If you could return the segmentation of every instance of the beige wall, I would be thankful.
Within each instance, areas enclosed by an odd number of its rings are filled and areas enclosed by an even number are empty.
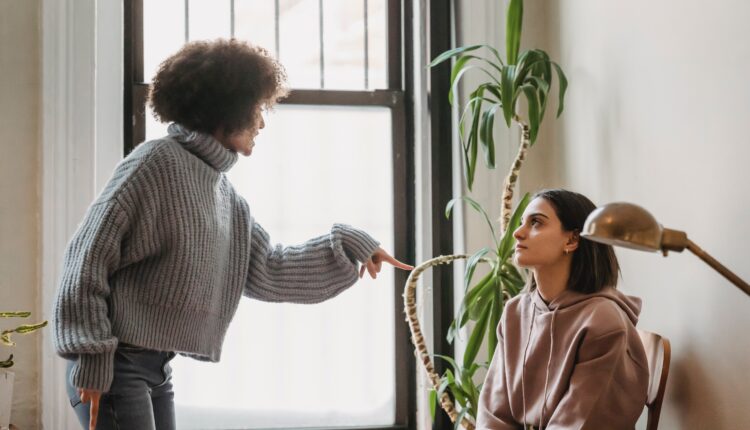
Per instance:
[[[1,147],[0,170],[0,310],[31,310],[38,316],[39,269],[40,157],[41,122],[40,117],[40,2],[35,0],[0,0],[0,143]],[[38,429],[38,374],[39,335],[15,336],[16,348],[0,347],[0,355],[4,360],[10,352],[14,353],[16,378],[11,422],[23,429]],[[0,320],[3,329],[27,320]]]
[[[614,2],[595,0],[526,0],[524,47],[545,48],[566,70],[570,83],[564,116],[555,121],[551,105],[539,141],[532,150],[521,176],[521,191],[532,191],[542,187],[566,187],[583,193],[599,204],[618,200],[635,202],[649,209],[665,226],[688,231],[689,237],[744,279],[749,280],[750,232],[750,139],[746,128],[750,114],[750,47],[747,43],[750,4],[739,1],[704,2],[679,0]],[[750,334],[750,299],[690,253],[672,254],[666,259],[659,255],[618,249],[623,274],[622,289],[645,300],[639,327],[666,335],[672,341],[673,360],[660,429],[721,429],[750,428]],[[487,178],[483,194],[490,196],[501,189]],[[467,234],[469,252],[486,245]],[[483,41],[498,44],[497,31],[488,30]],[[472,1],[470,8],[488,8]],[[496,200],[485,199],[485,204],[496,204]]]
[[[750,146],[745,125],[750,117],[750,47],[746,44],[750,7],[746,2],[651,1],[603,2],[595,0],[527,1],[525,44],[544,48],[564,67],[571,81],[564,116],[555,122],[549,114],[539,142],[528,159],[521,186],[523,192],[557,185],[585,193],[598,204],[619,200],[636,202],[648,208],[665,226],[688,231],[689,237],[745,279],[750,279],[747,243],[750,239],[750,171]],[[673,347],[673,364],[660,427],[666,429],[749,428],[750,372],[750,299],[691,254],[673,254],[665,259],[659,255],[619,249],[624,291],[644,298],[640,327],[669,336]]]

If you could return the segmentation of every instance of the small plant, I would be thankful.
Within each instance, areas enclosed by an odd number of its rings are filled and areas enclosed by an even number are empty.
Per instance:
[[[13,329],[3,330],[0,334],[0,343],[6,346],[12,347],[16,345],[11,338],[12,333],[27,334],[45,327],[48,323],[47,320],[36,324],[21,325]],[[32,312],[0,312],[0,318],[26,318],[30,316]],[[0,362],[0,368],[11,368],[14,364],[12,353],[6,360]]]

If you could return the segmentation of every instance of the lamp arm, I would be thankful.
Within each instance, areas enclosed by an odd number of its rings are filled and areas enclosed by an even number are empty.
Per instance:
[[[727,279],[750,296],[750,285],[728,269],[707,253],[697,245],[688,239],[687,248],[693,253],[721,274]]]

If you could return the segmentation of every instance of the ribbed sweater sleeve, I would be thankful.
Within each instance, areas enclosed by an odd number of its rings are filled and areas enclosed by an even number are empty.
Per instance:
[[[115,197],[98,201],[89,208],[77,231],[69,244],[65,254],[62,277],[54,307],[55,346],[59,354],[67,358],[78,359],[71,376],[74,386],[107,392],[112,381],[114,352],[118,341],[112,334],[108,311],[107,299],[110,294],[109,276],[119,265],[122,238],[128,226],[127,215]]]
[[[343,224],[335,224],[330,233],[310,240],[301,245],[293,246],[272,245],[268,233],[255,221],[252,226],[249,268],[244,294],[248,297],[270,302],[317,303],[332,298],[358,281],[358,264],[367,260],[380,244],[365,232]]]

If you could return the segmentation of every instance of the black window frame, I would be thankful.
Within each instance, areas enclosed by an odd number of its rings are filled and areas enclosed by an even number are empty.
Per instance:
[[[394,225],[394,256],[403,261],[413,262],[415,258],[415,227],[413,73],[412,19],[413,0],[387,0],[387,48],[388,68],[386,89],[356,91],[295,89],[279,104],[286,105],[376,106],[391,109]],[[143,55],[143,0],[124,0],[124,155],[128,154],[139,143],[145,140],[145,105],[149,88],[144,78]],[[442,209],[451,197],[451,144],[450,108],[446,108],[447,86],[434,86],[434,82],[443,82],[432,77],[430,109],[441,112],[440,117],[433,117],[433,177],[438,174],[433,186],[433,201],[440,203],[432,209],[435,247],[434,251],[445,254],[452,245],[452,225],[444,219]],[[381,427],[341,427],[342,430],[366,428],[370,430],[416,430],[416,363],[407,325],[403,316],[403,287],[409,273],[397,269],[394,281],[395,317],[395,374],[396,402],[395,425]],[[437,330],[435,353],[445,353],[450,347],[444,340],[452,315],[452,294],[452,275],[450,270],[437,269],[442,274],[435,279],[436,326]],[[439,1],[430,7],[430,15],[450,15],[450,3]],[[435,31],[430,37],[446,38],[450,44],[450,33]],[[433,76],[449,77],[449,69],[442,68],[434,69],[441,73]],[[439,419],[434,428],[452,428]],[[447,122],[443,111],[448,113]]]

